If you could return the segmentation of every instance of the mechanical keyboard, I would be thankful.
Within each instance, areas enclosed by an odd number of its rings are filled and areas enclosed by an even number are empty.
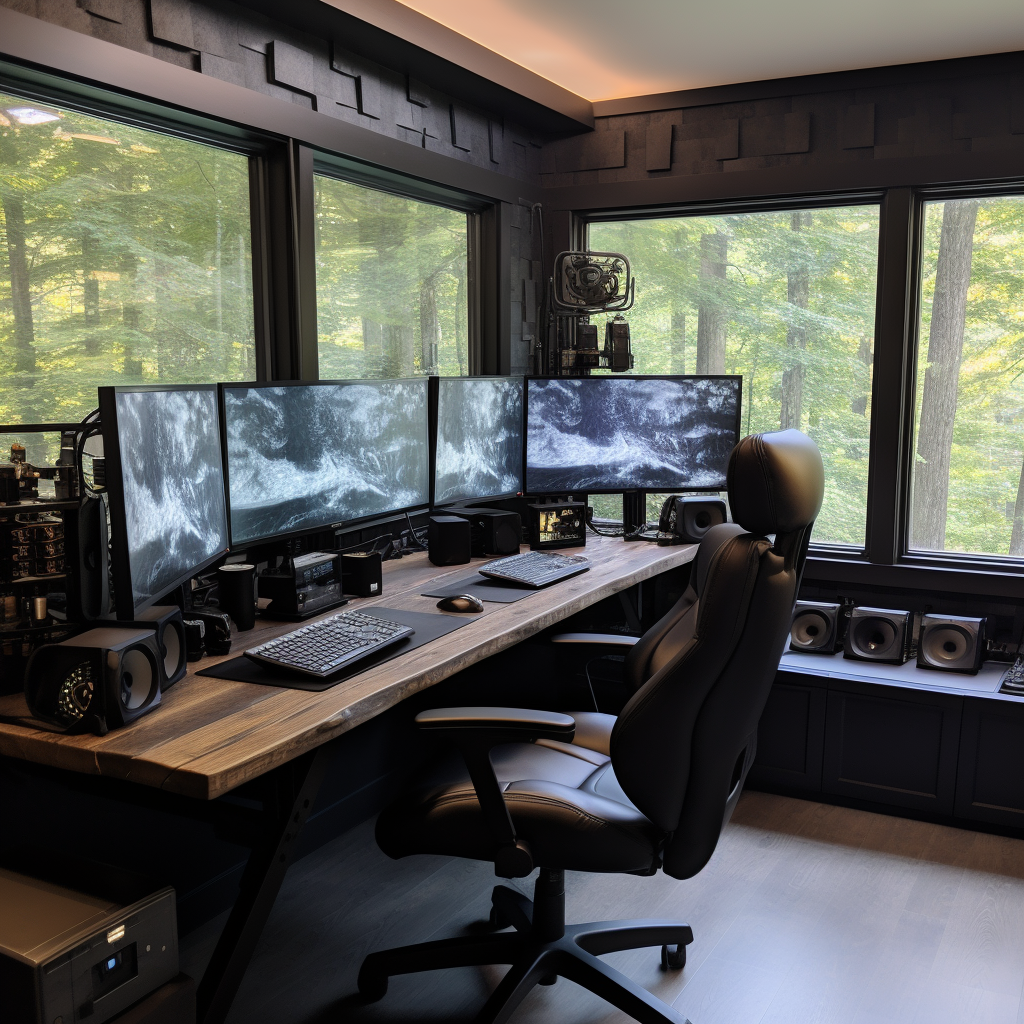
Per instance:
[[[589,560],[582,556],[557,554],[533,551],[494,560],[478,570],[480,574],[493,579],[538,589],[585,572],[589,569]]]
[[[244,652],[245,656],[259,663],[289,670],[322,679],[363,658],[414,633],[412,628],[371,614],[352,610],[318,621]]]

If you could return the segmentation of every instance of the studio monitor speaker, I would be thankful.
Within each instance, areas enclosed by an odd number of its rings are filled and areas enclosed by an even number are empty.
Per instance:
[[[688,497],[673,495],[668,498],[663,506],[659,521],[659,532],[671,534],[678,538],[677,542],[698,543],[712,527],[726,522],[727,516],[726,502],[722,499],[702,496]]]
[[[129,622],[121,621],[117,623],[118,628],[154,629],[163,665],[162,689],[166,689],[184,676],[187,670],[187,651],[182,612],[177,606],[153,606],[138,613],[135,619]]]
[[[910,629],[910,615],[909,611],[864,607],[854,607],[851,612],[844,648],[844,658],[896,664],[901,664],[906,660]]]
[[[33,652],[26,669],[25,688],[26,698],[33,715],[67,732],[93,732],[103,736],[109,729],[125,725],[156,707],[161,701],[164,655],[158,646],[154,629],[104,627],[90,630],[60,644],[43,646]]]
[[[471,558],[471,541],[472,527],[467,519],[450,515],[430,517],[428,525],[428,558],[431,563],[438,566],[456,565],[468,563]]]
[[[976,674],[979,669],[984,651],[984,637],[985,619],[935,614],[927,614],[922,617],[917,662],[920,667]]]
[[[841,604],[806,601],[798,601],[795,606],[791,629],[790,650],[794,651],[827,654],[833,654],[838,648],[841,638]]]

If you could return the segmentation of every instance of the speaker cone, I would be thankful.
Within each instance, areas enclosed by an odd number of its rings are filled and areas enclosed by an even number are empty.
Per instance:
[[[910,622],[910,613],[902,610],[881,609],[858,606],[850,614],[850,624],[844,652],[846,657],[863,660],[901,664],[905,661]]]
[[[868,619],[857,624],[854,633],[854,641],[860,649],[879,658],[891,656],[897,637],[896,631],[891,623],[885,620],[875,619]]]
[[[163,661],[166,678],[171,679],[176,677],[184,656],[184,647],[176,623],[168,623],[164,629],[162,637]]]
[[[964,630],[953,626],[948,626],[944,628],[934,630],[929,634],[924,645],[925,652],[928,657],[938,662],[955,662],[963,658],[967,653],[970,641]]]
[[[156,674],[153,664],[142,648],[130,648],[121,658],[121,682],[120,689],[121,701],[125,708],[132,710],[140,709],[150,700],[156,689]]]
[[[815,611],[809,611],[797,616],[792,624],[791,639],[792,646],[808,650],[814,650],[827,646],[830,639],[831,625],[823,613]]]

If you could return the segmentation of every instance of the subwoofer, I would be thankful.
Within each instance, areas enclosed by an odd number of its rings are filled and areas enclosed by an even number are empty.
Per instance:
[[[851,612],[844,647],[844,658],[897,664],[906,662],[910,630],[910,611],[864,607],[854,607]]]
[[[721,499],[697,496],[693,497],[685,497],[674,495],[666,499],[659,517],[659,532],[672,535],[677,538],[675,542],[698,543],[712,527],[726,522],[727,510],[725,501]]]
[[[154,629],[163,664],[161,688],[165,690],[183,677],[187,670],[187,651],[182,612],[177,606],[152,606],[138,613],[133,621],[117,621],[117,628]]]
[[[841,605],[830,603],[806,601],[798,601],[795,607],[791,629],[790,650],[794,651],[824,654],[833,654],[838,649],[841,639]]]
[[[985,619],[935,614],[927,614],[922,617],[917,662],[920,667],[976,674],[979,670],[984,651],[984,639]]]
[[[26,668],[25,693],[29,708],[34,716],[64,731],[77,733],[91,731],[104,736],[109,729],[125,725],[156,707],[161,701],[164,655],[158,645],[154,628],[144,629],[107,627],[90,630],[60,644],[43,646],[34,651]]]

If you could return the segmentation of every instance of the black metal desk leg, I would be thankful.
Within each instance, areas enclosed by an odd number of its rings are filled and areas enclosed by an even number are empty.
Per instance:
[[[329,759],[327,747],[320,748],[278,768],[267,780],[269,791],[266,796],[264,813],[267,819],[267,831],[262,841],[252,849],[241,881],[239,894],[197,991],[197,1007],[199,1024],[223,1024],[260,937],[293,856],[298,835],[311,810]]]

